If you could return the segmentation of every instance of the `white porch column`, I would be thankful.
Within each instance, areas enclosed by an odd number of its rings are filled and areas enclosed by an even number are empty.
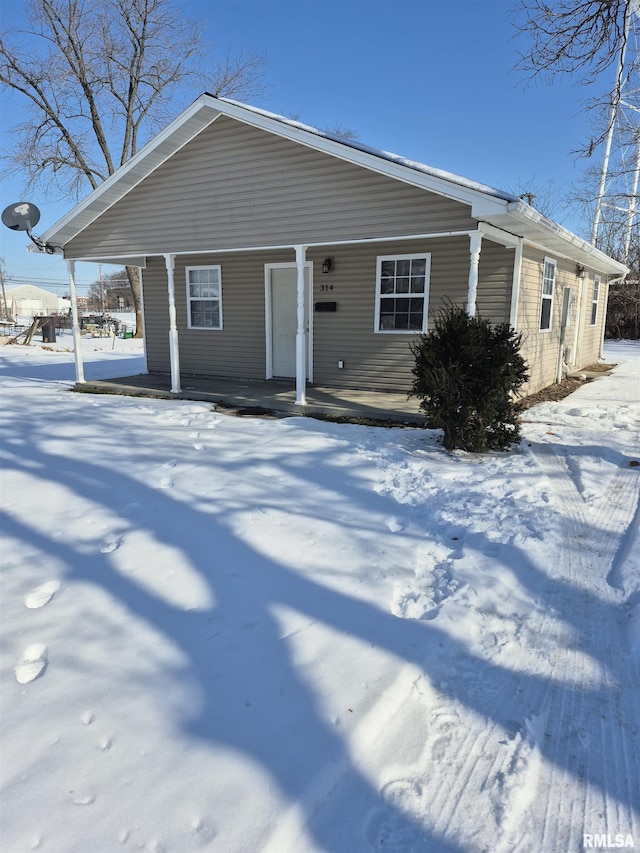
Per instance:
[[[474,317],[476,313],[476,303],[478,279],[478,273],[482,239],[482,234],[479,232],[474,232],[470,234],[470,264],[468,284],[468,292],[466,312],[470,317]]]
[[[170,358],[171,380],[171,393],[181,393],[180,378],[179,351],[176,312],[175,303],[175,285],[174,281],[175,255],[171,254],[164,255],[167,272],[168,289],[169,327],[169,342]]]
[[[75,261],[67,260],[66,262],[68,271],[70,286],[72,325],[72,330],[74,349],[74,356],[76,371],[76,382],[82,385],[85,381],[81,348],[81,338],[79,321],[78,317],[76,287],[75,280]]]
[[[306,246],[295,246],[297,274],[297,323],[296,346],[296,405],[306,405],[306,344],[305,321],[305,289],[304,274],[306,255]]]

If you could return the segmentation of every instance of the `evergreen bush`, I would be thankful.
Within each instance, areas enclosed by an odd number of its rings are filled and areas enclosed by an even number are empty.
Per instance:
[[[409,396],[420,398],[420,409],[426,414],[426,427],[444,430],[444,448],[480,452],[506,449],[521,439],[518,418],[520,406],[515,398],[528,377],[527,365],[519,354],[523,336],[506,323],[492,326],[490,322],[479,317],[470,317],[464,309],[449,303],[437,314],[431,331],[421,336],[410,346],[416,361],[412,371],[415,378]]]

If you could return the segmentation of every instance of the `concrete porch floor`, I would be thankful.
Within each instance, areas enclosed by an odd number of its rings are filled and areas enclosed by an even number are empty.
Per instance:
[[[407,400],[406,393],[365,391],[330,388],[312,385],[307,387],[307,404],[303,406],[295,405],[295,381],[281,380],[260,381],[181,377],[182,391],[178,394],[171,394],[170,376],[160,374],[140,374],[115,379],[91,381],[75,387],[76,391],[206,401],[222,409],[228,409],[238,414],[256,414],[280,416],[295,415],[317,416],[339,419],[343,418],[371,420],[376,422],[418,426],[424,424],[424,416],[420,413],[416,399]]]

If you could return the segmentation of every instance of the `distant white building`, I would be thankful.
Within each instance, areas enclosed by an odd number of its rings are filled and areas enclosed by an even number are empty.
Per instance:
[[[7,310],[12,317],[24,319],[39,316],[46,316],[69,313],[70,307],[70,300],[59,296],[35,285],[23,285],[6,290]]]

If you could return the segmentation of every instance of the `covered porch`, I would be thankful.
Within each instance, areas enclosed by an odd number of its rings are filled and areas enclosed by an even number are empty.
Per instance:
[[[444,232],[437,231],[407,236],[390,235],[383,238],[354,238],[341,241],[321,242],[305,245],[260,246],[252,245],[230,249],[214,249],[203,253],[219,263],[219,259],[245,254],[264,259],[264,294],[253,294],[254,304],[264,304],[265,365],[261,369],[268,383],[249,380],[254,391],[258,385],[263,384],[268,407],[280,410],[279,406],[316,407],[308,414],[314,414],[331,399],[330,410],[345,409],[345,417],[356,403],[376,412],[382,408],[367,398],[373,396],[364,391],[337,391],[331,382],[331,377],[323,376],[328,387],[314,386],[314,300],[317,296],[312,277],[313,262],[309,257],[309,252],[336,252],[341,249],[373,246],[378,251],[392,251],[389,247],[404,246],[407,242],[447,240],[454,238],[467,238],[469,249],[465,298],[467,312],[472,316],[476,313],[479,264],[484,239],[517,251],[509,264],[512,268],[510,315],[513,324],[517,307],[518,286],[522,241],[483,223],[478,223],[477,228]],[[168,365],[150,364],[149,369],[156,371],[168,371],[169,390],[174,397],[193,394],[205,380],[197,379],[184,385],[189,373],[200,373],[192,359],[185,373],[181,368],[182,337],[201,326],[185,326],[185,319],[178,320],[179,301],[185,294],[176,296],[177,281],[182,282],[184,273],[176,275],[176,260],[201,256],[203,251],[182,253],[146,254],[135,256],[103,259],[104,263],[119,263],[138,266],[141,281],[149,270],[149,258],[162,264],[166,290],[162,307],[155,306],[156,317],[161,309],[167,313]],[[284,329],[295,347],[293,366],[276,370],[275,347],[275,310],[273,296],[273,282],[269,277],[275,267],[285,267],[294,273],[292,294],[287,293],[287,299],[293,308],[293,327]],[[76,260],[67,259],[74,325],[77,377],[78,384],[85,382],[81,357],[78,344],[75,275],[76,264],[90,259],[80,258]],[[392,391],[381,396],[398,396],[393,404],[387,399],[382,409],[391,408],[402,415],[418,414],[417,407],[407,403],[403,393],[396,395]],[[270,391],[274,376],[291,377],[293,397]],[[218,271],[216,298],[220,302],[217,331],[222,331],[221,283]],[[288,260],[274,262],[272,255],[277,250]],[[220,393],[227,394],[232,380],[221,379],[224,389]],[[426,306],[430,297],[428,274],[424,296]],[[338,367],[344,367],[344,360],[338,358]],[[359,395],[366,399],[362,403],[355,398]],[[228,371],[222,370],[219,374],[228,377]],[[371,300],[377,298],[372,291]],[[157,285],[155,292],[162,293]],[[408,251],[406,246],[398,251]]]
[[[302,405],[296,402],[295,380],[233,380],[182,376],[181,389],[178,393],[172,390],[171,376],[162,374],[141,374],[106,380],[86,381],[75,386],[75,390],[90,393],[101,393],[205,401],[226,412],[247,416],[282,417],[300,415],[337,420],[363,421],[388,425],[422,426],[425,418],[420,412],[417,399],[407,399],[406,392],[382,392],[330,388],[312,385],[306,387],[306,402]]]

